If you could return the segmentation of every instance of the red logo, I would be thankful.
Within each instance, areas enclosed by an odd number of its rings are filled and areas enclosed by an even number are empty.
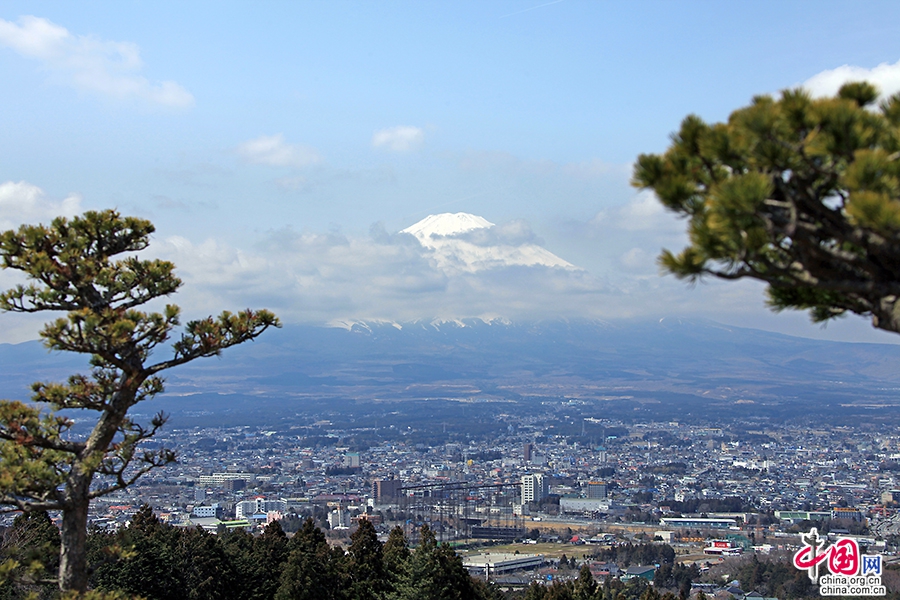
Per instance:
[[[826,545],[826,540],[819,537],[816,529],[812,528],[807,536],[801,536],[804,546],[796,552],[793,558],[793,565],[800,570],[807,570],[809,576],[813,583],[818,583],[818,566],[826,560],[830,573],[837,575],[855,575],[859,572],[860,560],[859,546],[854,539],[840,538],[832,545]]]
[[[858,543],[854,540],[841,538],[829,548],[830,552],[829,563],[829,569],[833,574],[856,575],[859,570],[860,557]]]

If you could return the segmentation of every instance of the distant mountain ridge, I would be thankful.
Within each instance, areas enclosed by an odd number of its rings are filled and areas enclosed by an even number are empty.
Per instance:
[[[457,327],[475,327],[483,325],[500,325],[509,326],[513,325],[513,321],[504,317],[488,318],[471,317],[456,319],[442,318],[424,319],[404,322],[384,320],[364,320],[340,319],[329,322],[327,326],[341,328],[351,331],[358,330],[373,332],[378,329],[387,326],[400,330],[412,328],[428,328],[439,329],[444,326]]]
[[[845,397],[849,403],[863,400],[893,402],[900,384],[900,346],[819,341],[730,326],[700,319],[668,318],[650,321],[552,320],[528,323],[480,319],[436,320],[407,323],[348,321],[337,327],[293,325],[267,333],[253,343],[227,350],[220,358],[206,359],[172,372],[166,386],[170,396],[204,393],[285,398],[342,396],[355,398],[474,397],[521,397],[529,393],[590,398],[609,395],[613,389],[664,390],[744,400],[788,399],[819,394]],[[61,380],[86,366],[86,357],[46,352],[37,341],[14,345],[0,344],[0,388],[8,398],[28,397],[28,386],[35,380]]]

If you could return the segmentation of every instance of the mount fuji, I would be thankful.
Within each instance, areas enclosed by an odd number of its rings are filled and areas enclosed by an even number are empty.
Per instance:
[[[544,267],[578,270],[575,266],[538,245],[533,239],[533,235],[527,225],[515,222],[499,227],[480,216],[464,213],[443,213],[429,216],[399,232],[413,235],[423,247],[431,251],[436,266],[441,270],[473,273],[486,270],[513,266]]]

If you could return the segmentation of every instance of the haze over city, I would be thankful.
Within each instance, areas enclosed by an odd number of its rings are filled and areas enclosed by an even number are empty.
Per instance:
[[[0,111],[4,134],[0,175],[0,230],[102,207],[148,218],[158,227],[149,253],[173,260],[186,284],[176,301],[192,316],[223,307],[268,306],[289,323],[328,323],[358,319],[397,321],[468,317],[516,319],[694,316],[803,336],[893,343],[893,336],[875,331],[865,319],[852,317],[818,328],[803,314],[770,315],[759,284],[689,286],[659,274],[655,259],[662,247],[678,249],[684,244],[684,223],[665,212],[651,194],[628,186],[636,155],[662,151],[683,117],[691,112],[716,122],[757,95],[803,85],[816,95],[832,94],[844,80],[869,78],[886,94],[900,90],[900,71],[893,27],[900,10],[895,3],[773,3],[585,3],[559,2],[282,4],[238,4],[6,2],[0,15],[0,67],[5,75]],[[478,247],[539,248],[561,261],[553,266],[494,263],[475,269],[454,269],[402,230],[442,212],[471,214],[493,224],[474,243]],[[34,340],[39,320],[4,314],[0,342]],[[0,288],[18,280],[3,271]]]

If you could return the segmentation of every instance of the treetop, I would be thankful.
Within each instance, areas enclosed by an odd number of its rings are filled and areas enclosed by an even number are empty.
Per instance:
[[[63,217],[55,218],[50,225],[27,225],[0,234],[0,255],[3,267],[23,271],[32,281],[31,285],[19,286],[0,294],[0,309],[17,312],[34,312],[46,310],[72,311],[86,308],[96,311],[106,308],[126,309],[143,304],[154,298],[171,294],[180,287],[182,281],[173,275],[174,265],[168,261],[139,259],[133,256],[114,261],[110,258],[117,255],[146,249],[154,227],[149,221],[134,217],[122,217],[116,210],[88,211],[71,219]]]
[[[874,326],[900,332],[900,274],[896,268],[900,263],[900,93],[876,104],[878,89],[866,82],[846,83],[835,97],[814,99],[804,89],[785,90],[778,99],[758,95],[749,106],[733,112],[726,123],[708,124],[694,114],[685,118],[665,154],[641,154],[634,167],[633,186],[653,190],[666,208],[688,219],[689,245],[677,255],[665,249],[659,259],[662,270],[693,281],[709,275],[724,279],[756,278],[768,283],[769,304],[778,311],[785,308],[808,309],[817,322],[849,312],[872,316]]]

